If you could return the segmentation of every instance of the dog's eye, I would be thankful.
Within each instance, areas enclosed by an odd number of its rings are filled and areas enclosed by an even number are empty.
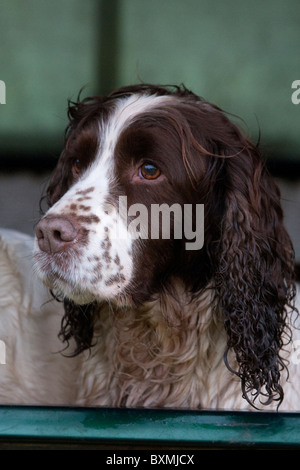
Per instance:
[[[159,169],[154,165],[150,163],[145,163],[140,167],[139,172],[140,177],[141,177],[148,180],[157,179],[160,175],[161,173]]]
[[[74,175],[77,176],[81,173],[82,169],[82,167],[80,159],[76,159],[73,164],[72,169]]]

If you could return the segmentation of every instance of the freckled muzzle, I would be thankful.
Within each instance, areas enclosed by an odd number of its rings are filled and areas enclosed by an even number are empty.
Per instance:
[[[89,211],[85,211],[78,202],[78,198],[88,197],[77,190],[75,197],[59,201],[36,226],[36,247],[35,256],[37,268],[41,277],[47,285],[67,297],[79,303],[109,299],[118,301],[124,295],[123,291],[130,281],[132,274],[131,239],[127,237],[121,239],[117,235],[120,225],[116,210],[105,211],[106,206],[96,208],[93,199],[90,195],[90,202]],[[127,230],[124,225],[123,230]]]

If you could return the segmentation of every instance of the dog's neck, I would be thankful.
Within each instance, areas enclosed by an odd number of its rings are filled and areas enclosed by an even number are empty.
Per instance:
[[[226,336],[222,324],[218,318],[218,309],[212,311],[212,289],[207,289],[200,295],[193,297],[186,292],[182,284],[176,283],[172,292],[164,292],[155,300],[148,303],[139,308],[119,308],[106,304],[100,311],[95,330],[96,353],[92,353],[93,374],[103,375],[103,388],[95,391],[95,403],[102,402],[111,406],[185,407],[200,408],[205,406],[206,396],[210,388],[209,382],[220,381],[216,375],[222,365],[226,369],[223,363],[223,357],[226,347]],[[96,359],[99,354],[103,363],[98,365]],[[114,389],[114,397],[110,393],[110,389]],[[107,362],[107,369],[103,365]],[[106,356],[107,361],[103,361]]]

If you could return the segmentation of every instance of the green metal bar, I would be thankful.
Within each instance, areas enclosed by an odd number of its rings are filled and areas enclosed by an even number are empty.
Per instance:
[[[120,446],[125,444],[130,447],[159,445],[174,448],[204,448],[279,447],[300,448],[300,414],[294,413],[237,412],[208,412],[164,410],[111,409],[69,408],[17,407],[2,406],[0,410],[0,443],[19,442],[23,440],[34,442],[78,443],[108,445]]]

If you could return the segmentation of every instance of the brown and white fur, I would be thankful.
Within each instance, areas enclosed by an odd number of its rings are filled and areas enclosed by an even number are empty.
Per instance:
[[[49,209],[36,228],[35,267],[41,279],[65,305],[60,336],[67,344],[75,340],[75,359],[79,359],[75,404],[91,406],[164,407],[242,409],[257,408],[299,410],[299,368],[292,341],[295,292],[293,276],[293,251],[289,237],[284,227],[278,188],[266,169],[257,147],[250,142],[220,109],[204,101],[184,88],[168,88],[140,85],[121,89],[107,96],[94,97],[70,104],[65,146],[50,182],[47,194]],[[204,205],[204,246],[197,250],[186,250],[187,237],[176,238],[172,230],[169,238],[133,237],[128,228],[133,218],[120,216],[118,203],[121,196],[126,196],[130,208],[139,203],[150,209],[155,204],[191,206],[194,219],[197,205]]]

